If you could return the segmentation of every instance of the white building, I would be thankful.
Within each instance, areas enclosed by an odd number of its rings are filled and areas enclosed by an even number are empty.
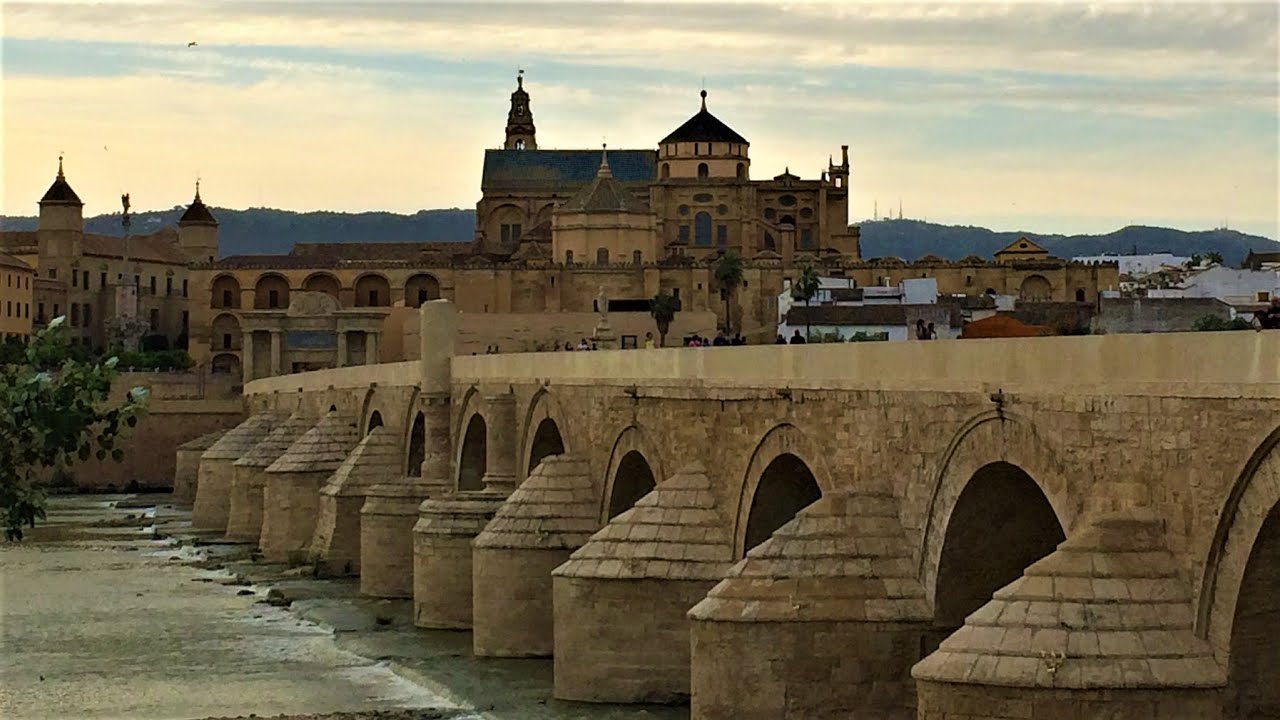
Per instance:
[[[1078,256],[1072,258],[1072,262],[1094,265],[1108,263],[1118,263],[1118,272],[1122,275],[1128,275],[1135,278],[1145,276],[1166,266],[1175,267],[1181,267],[1190,262],[1191,258],[1165,253],[1154,253],[1142,255],[1126,255],[1106,254],[1094,256]]]
[[[789,340],[797,329],[803,337],[807,330],[812,337],[836,335],[845,340],[858,335],[894,341],[915,339],[915,324],[920,320],[932,325],[939,339],[957,337],[961,324],[961,303],[948,298],[946,303],[939,303],[936,278],[905,279],[901,285],[855,287],[852,280],[843,278],[820,278],[820,289],[808,305],[793,298],[789,285],[778,297],[778,333]]]

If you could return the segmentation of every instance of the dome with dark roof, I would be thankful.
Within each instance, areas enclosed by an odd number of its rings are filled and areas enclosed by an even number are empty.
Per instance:
[[[66,180],[63,172],[62,159],[59,158],[58,173],[54,181],[40,201],[40,205],[70,205],[83,206],[82,202]]]
[[[662,140],[660,144],[683,142],[723,142],[743,144],[749,144],[747,140],[706,110],[706,90],[702,92],[702,106],[700,111]]]
[[[179,226],[186,225],[218,225],[216,219],[208,208],[202,201],[200,197],[198,183],[195,196],[193,201],[186,210],[178,222]]]

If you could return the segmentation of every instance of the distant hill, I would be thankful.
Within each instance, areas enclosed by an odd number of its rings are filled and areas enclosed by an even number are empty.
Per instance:
[[[930,254],[954,260],[973,254],[988,259],[996,251],[1023,234],[1047,248],[1054,256],[1066,258],[1081,255],[1169,252],[1178,255],[1219,252],[1227,264],[1237,267],[1249,250],[1280,251],[1280,242],[1231,230],[1191,231],[1134,225],[1103,235],[1066,235],[999,231],[969,226],[950,226],[909,219],[861,221],[862,250],[865,258],[897,256],[909,261]],[[469,209],[424,210],[410,215],[381,212],[350,213],[318,212],[301,213],[263,208],[236,210],[214,208],[220,223],[220,255],[288,253],[295,242],[388,242],[392,241],[467,242],[474,237],[474,212]],[[145,232],[176,222],[183,212],[182,206],[168,210],[138,213],[134,217],[134,232]],[[104,234],[120,234],[119,214],[97,216],[86,220],[86,231]],[[35,217],[4,217],[3,228],[13,230],[35,230]]]

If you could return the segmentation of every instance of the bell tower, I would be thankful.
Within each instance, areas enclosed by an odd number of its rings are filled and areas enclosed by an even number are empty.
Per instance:
[[[518,71],[517,80],[518,86],[511,96],[511,105],[508,116],[504,149],[509,150],[536,150],[536,131],[529,103],[529,95],[523,88],[523,69]]]

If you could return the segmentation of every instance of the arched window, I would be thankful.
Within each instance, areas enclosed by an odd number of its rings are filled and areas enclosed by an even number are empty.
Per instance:
[[[747,179],[746,167],[744,163],[738,163],[736,167],[736,175],[737,179],[743,180]]]
[[[638,250],[633,251],[633,263],[637,265],[642,264],[642,251]]]
[[[1075,292],[1075,297],[1076,301],[1081,303],[1086,301],[1086,291],[1082,288],[1077,288]]]
[[[572,265],[574,261],[573,250],[565,250],[565,265]]]
[[[663,162],[661,169],[661,179],[670,179],[670,168],[669,163]]]
[[[706,212],[698,212],[695,216],[695,245],[702,246],[708,246],[711,244],[712,222],[711,215]]]
[[[596,264],[601,265],[607,265],[609,262],[609,253],[607,248],[598,248],[596,255]]]
[[[525,143],[523,139],[517,139],[515,143],[515,150],[525,150]]]
[[[697,177],[700,179],[706,179],[709,175],[709,169],[707,163],[699,163],[697,170]]]

